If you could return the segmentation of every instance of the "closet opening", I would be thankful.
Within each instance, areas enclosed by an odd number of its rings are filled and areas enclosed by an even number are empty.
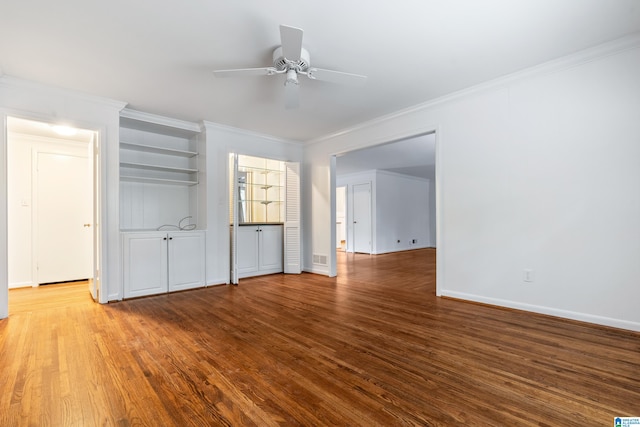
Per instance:
[[[300,182],[299,163],[238,154],[229,153],[229,183],[230,265],[230,283],[236,285],[241,278],[278,273],[299,274],[301,270],[300,199]]]

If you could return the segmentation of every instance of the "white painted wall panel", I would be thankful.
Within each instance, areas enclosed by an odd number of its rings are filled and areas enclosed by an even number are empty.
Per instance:
[[[428,247],[429,233],[429,181],[412,177],[376,171],[376,224],[375,228],[376,240],[375,254],[384,253]]]

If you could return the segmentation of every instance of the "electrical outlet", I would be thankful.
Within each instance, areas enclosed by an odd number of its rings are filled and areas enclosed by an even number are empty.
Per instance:
[[[534,280],[534,271],[531,269],[524,269],[523,274],[523,281],[526,282],[533,282]]]

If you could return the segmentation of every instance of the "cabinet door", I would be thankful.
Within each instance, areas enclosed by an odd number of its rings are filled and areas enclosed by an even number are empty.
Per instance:
[[[205,286],[205,236],[203,231],[195,231],[193,232],[182,232],[168,233],[168,260],[169,264],[168,273],[168,282],[169,292],[173,291],[189,289]]]
[[[259,227],[255,226],[239,226],[237,229],[237,267],[238,277],[246,277],[254,275],[258,270],[259,265],[258,260],[258,251]]]
[[[275,273],[283,271],[283,231],[281,225],[268,225],[260,227],[260,232],[258,233],[260,237],[259,246],[259,270],[262,272],[270,272]]]
[[[127,233],[123,234],[123,268],[124,298],[128,298],[167,292],[167,248],[166,233]]]

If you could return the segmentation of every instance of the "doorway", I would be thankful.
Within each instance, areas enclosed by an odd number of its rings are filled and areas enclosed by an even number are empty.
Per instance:
[[[91,296],[97,299],[97,284],[94,280],[97,264],[98,233],[95,229],[97,206],[97,183],[95,177],[97,158],[97,132],[67,127],[57,127],[47,123],[12,117],[7,117],[7,126],[8,279],[9,289],[32,287],[36,288],[42,284],[83,281]],[[8,300],[11,307],[11,292]]]
[[[300,274],[302,270],[301,259],[300,206],[300,163],[291,162],[229,152],[229,204],[230,248],[229,283],[237,285],[240,278],[277,273]]]
[[[331,182],[335,193],[335,213],[336,217],[335,240],[337,248],[340,243],[338,222],[340,198],[339,187],[347,186],[347,232],[346,251],[377,254],[426,248],[437,248],[438,223],[436,164],[436,131],[428,129],[421,133],[351,151],[342,152],[332,156],[330,163]],[[366,182],[370,185],[370,197],[366,198],[367,188]],[[362,231],[372,230],[370,238]],[[366,215],[366,206],[371,208],[370,215]],[[370,250],[366,245],[369,241],[373,242]],[[365,230],[357,230],[360,224]],[[332,274],[337,274],[337,270],[332,270]]]

